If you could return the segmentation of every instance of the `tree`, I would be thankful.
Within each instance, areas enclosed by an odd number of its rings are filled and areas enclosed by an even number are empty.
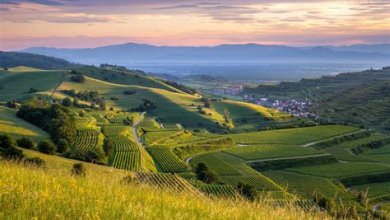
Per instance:
[[[202,162],[198,164],[196,168],[195,173],[198,174],[204,171],[208,171],[208,168],[206,164]]]
[[[65,97],[67,98],[62,99],[62,103],[61,104],[66,107],[68,107],[72,105],[72,101],[69,97]]]
[[[218,181],[218,177],[216,173],[212,171],[203,171],[197,174],[197,179],[198,179],[204,182],[205,183],[210,184]]]
[[[240,182],[239,182],[237,186],[237,189],[240,194],[253,201],[254,200],[255,200],[258,195],[258,192],[254,186],[252,185]]]
[[[24,157],[23,152],[15,147],[15,143],[13,139],[10,136],[6,135],[0,135],[0,158],[13,159],[21,159]]]
[[[85,166],[81,163],[76,163],[78,164],[73,164],[73,169],[72,167],[71,174],[74,176],[86,176],[86,171]]]
[[[230,123],[232,119],[231,118],[230,112],[226,109],[224,109],[224,118],[226,123]]]
[[[105,138],[103,146],[104,151],[106,156],[108,156],[111,152],[113,148],[113,144],[111,140],[107,138]]]
[[[57,152],[62,153],[63,153],[69,150],[69,144],[67,140],[65,139],[61,139],[58,141],[57,148]]]
[[[53,154],[54,153],[56,149],[54,145],[51,142],[47,141],[42,141],[38,143],[38,150],[41,152],[49,154]]]
[[[73,106],[77,107],[79,104],[79,100],[76,96],[73,100],[73,104],[72,102]]]
[[[16,141],[18,146],[24,148],[28,149],[32,149],[36,147],[35,146],[32,140],[29,138],[23,137],[25,138],[21,138]]]
[[[204,106],[206,108],[210,108],[211,106],[211,102],[209,98],[203,98]]]
[[[85,82],[85,78],[82,74],[78,73],[76,74],[71,76],[70,79],[70,80],[74,82],[83,83]]]
[[[37,167],[42,168],[46,168],[46,162],[42,159],[38,157],[34,157],[32,158],[27,158],[23,160],[23,162],[25,165]]]

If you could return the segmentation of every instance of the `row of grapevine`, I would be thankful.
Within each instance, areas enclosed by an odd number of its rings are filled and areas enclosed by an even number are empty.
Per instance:
[[[109,162],[113,167],[121,169],[132,170],[138,171],[142,170],[141,163],[140,164],[141,159],[141,155],[140,151],[122,151],[118,152],[114,152],[114,153]]]
[[[244,175],[232,175],[230,176],[221,176],[219,177],[219,181],[223,183],[232,185],[233,186],[237,186],[240,182],[248,184],[254,186],[257,190],[262,191],[281,191],[280,187],[275,184],[267,179],[267,178],[260,175],[246,176],[248,175],[242,176]]]
[[[181,135],[185,133],[184,131],[158,131],[154,132],[147,132],[145,135],[145,142],[149,145],[161,144],[165,142],[167,140],[172,139]]]
[[[115,152],[132,151],[139,151],[139,149],[136,143],[132,140],[127,137],[123,136],[116,136],[112,138],[111,139],[114,146]]]
[[[148,147],[147,149],[151,156],[156,160],[163,172],[170,173],[179,173],[188,171],[188,166],[173,153],[169,148],[163,147]]]
[[[176,191],[182,191],[196,193],[197,191],[192,185],[185,180],[176,175],[172,174],[164,173],[148,173],[138,172],[137,174],[137,178],[140,182],[149,184],[156,187],[161,188],[165,188],[170,189]]]
[[[109,137],[113,136],[126,135],[131,133],[131,128],[129,126],[121,125],[107,125],[102,128],[102,132],[107,136]]]
[[[97,149],[98,147],[98,143],[99,137],[98,139],[99,133],[99,131],[91,129],[86,129],[84,130],[77,130],[77,134],[74,147],[74,150],[81,151],[93,151]]]
[[[238,196],[237,192],[233,186],[229,185],[208,184],[201,183],[195,183],[194,186],[202,192],[206,194],[211,196],[222,197],[234,197]]]
[[[94,127],[96,124],[96,119],[93,117],[76,117],[75,123],[76,125],[76,129],[81,129],[89,127]]]

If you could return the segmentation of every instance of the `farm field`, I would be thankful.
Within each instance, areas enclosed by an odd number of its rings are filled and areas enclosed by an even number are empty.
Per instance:
[[[381,199],[382,197],[386,198],[390,197],[390,182],[384,182],[380,183],[373,183],[360,185],[356,185],[351,187],[352,190],[363,191],[363,192],[367,191],[370,199],[377,202],[382,200]]]
[[[337,178],[340,177],[355,176],[370,173],[377,173],[386,172],[390,171],[390,167],[383,165],[374,163],[354,162],[348,163],[336,163],[320,165],[309,166],[286,169],[289,171],[316,176],[329,177]]]
[[[283,187],[289,192],[293,193],[304,199],[312,199],[315,194],[316,193],[332,198],[336,197],[341,198],[345,204],[345,202],[350,203],[352,199],[348,194],[346,190],[337,186],[330,180],[326,178],[318,177],[307,175],[287,172],[285,171],[268,171],[263,173],[264,175],[274,180],[278,184]]]
[[[67,128],[72,129],[74,138],[66,152],[54,151],[52,156],[43,154],[36,151],[22,149],[27,156],[36,156],[44,159],[51,168],[69,173],[72,165],[79,161],[62,158],[63,156],[105,165],[95,168],[93,164],[83,162],[93,175],[98,176],[100,172],[111,177],[115,174],[129,176],[120,183],[140,187],[148,187],[153,190],[164,190],[174,193],[188,193],[195,197],[205,197],[209,199],[254,200],[271,200],[277,204],[285,204],[293,202],[305,204],[309,209],[317,205],[315,195],[337,200],[350,207],[356,206],[359,211],[363,210],[354,191],[360,191],[369,188],[369,198],[380,199],[381,194],[388,195],[387,183],[379,183],[380,176],[390,172],[390,146],[366,147],[361,153],[351,150],[358,146],[387,138],[386,134],[375,133],[352,140],[344,137],[371,130],[349,125],[323,125],[295,128],[281,128],[285,126],[305,126],[306,119],[300,119],[273,109],[253,104],[213,97],[209,97],[205,94],[187,93],[171,86],[158,79],[146,75],[138,76],[120,72],[118,77],[124,80],[122,84],[118,79],[102,80],[108,74],[91,71],[96,67],[88,69],[83,83],[71,80],[72,75],[66,71],[44,71],[22,67],[11,71],[1,71],[0,78],[1,92],[10,90],[9,97],[0,93],[1,105],[10,105],[8,98],[15,98],[18,106],[23,105],[23,101],[35,95],[37,99],[48,99],[47,106],[55,104],[63,109],[62,115],[73,119]],[[16,110],[0,106],[0,133],[9,135],[15,138],[29,137],[36,143],[42,140],[50,140],[49,134],[21,119],[16,117]],[[26,93],[27,83],[19,79],[28,74],[28,78],[34,86],[44,74],[50,75],[42,81],[46,86],[38,87],[39,91]],[[14,79],[13,85],[21,84],[21,91],[4,85]],[[196,169],[199,163],[205,163],[207,169],[203,173]],[[360,178],[357,185],[349,184],[348,177]],[[328,144],[322,150],[315,146],[319,143]],[[46,113],[55,114],[57,110],[47,109]],[[80,97],[80,103],[74,102],[75,97]],[[53,132],[52,127],[46,127],[47,132]],[[58,143],[51,135],[52,144]],[[210,175],[210,179],[204,179],[203,175]],[[377,173],[379,177],[369,177]],[[130,79],[138,81],[131,84]],[[211,104],[206,107],[207,99]]]
[[[228,136],[232,138],[238,143],[245,144],[281,144],[298,145],[305,144],[311,142],[317,141],[328,138],[357,131],[359,128],[349,126],[337,125],[326,125],[322,126],[318,126],[302,128],[283,129],[277,130],[254,132],[245,133],[239,134],[233,134]]]
[[[150,154],[155,160],[162,172],[171,173],[179,173],[188,171],[188,166],[173,153],[172,152],[169,148],[165,147],[148,147],[147,150]]]
[[[266,159],[279,158],[296,156],[311,155],[320,154],[324,152],[319,151],[309,148],[304,148],[300,146],[294,146],[286,145],[288,146],[268,145],[261,145],[257,146],[247,146],[232,148],[223,151],[246,160],[255,160]]]

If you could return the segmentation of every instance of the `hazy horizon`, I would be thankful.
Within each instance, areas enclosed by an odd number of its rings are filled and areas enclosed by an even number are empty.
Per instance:
[[[239,1],[233,0],[221,2],[213,0],[205,2],[194,0],[184,2],[175,0],[163,1],[154,0],[150,1],[126,0],[102,1],[82,0],[78,1],[60,0],[8,0],[0,2],[1,33],[0,44],[0,50],[18,50],[26,48],[40,46],[66,48],[90,48],[129,42],[134,42],[154,45],[181,46],[207,46],[225,44],[241,44],[252,43],[268,45],[306,46],[323,45],[338,46],[342,45],[390,43],[390,24],[388,14],[390,2],[382,0],[350,0],[346,1],[324,0],[313,2],[305,0],[254,1],[250,0]]]

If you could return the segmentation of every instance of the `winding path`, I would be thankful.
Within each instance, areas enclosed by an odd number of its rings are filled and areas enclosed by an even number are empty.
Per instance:
[[[134,122],[132,127],[134,140],[136,143],[137,144],[143,148],[145,148],[144,144],[143,144],[138,135],[137,129],[137,125],[142,121],[146,112],[143,112],[140,116],[140,118],[139,116],[135,122]]]

